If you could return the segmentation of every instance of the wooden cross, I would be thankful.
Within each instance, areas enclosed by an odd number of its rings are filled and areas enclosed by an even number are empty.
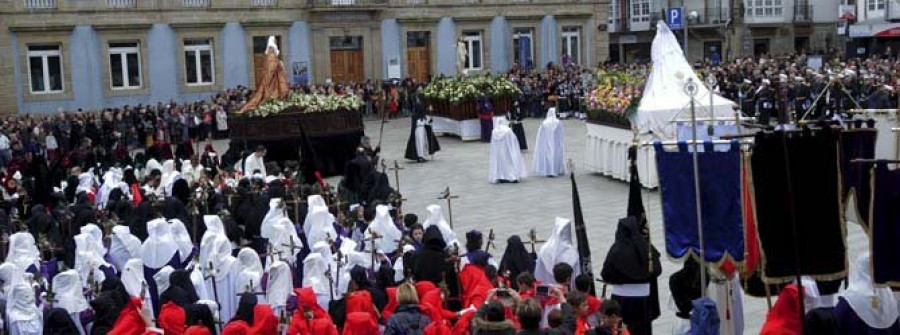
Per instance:
[[[327,269],[326,273],[324,274],[327,279],[328,279],[329,285],[329,291],[330,295],[329,298],[330,300],[334,298],[334,282],[333,277],[331,271],[332,271],[331,264],[332,263],[328,262]]]
[[[294,212],[294,216],[293,221],[300,222],[299,211],[299,207],[300,203],[307,203],[306,199],[303,199],[301,195],[298,193],[296,187],[292,191],[292,199],[289,201],[284,201],[284,205],[292,205]]]
[[[299,245],[299,244],[294,242],[294,237],[290,235],[290,239],[288,244],[282,243],[281,246],[284,247],[288,247],[288,256],[292,258],[297,254],[296,251],[304,248]],[[279,259],[281,255],[281,254],[280,250],[278,253]],[[290,261],[290,259],[287,260]]]
[[[252,280],[250,280],[248,285],[245,286],[245,288],[244,292],[238,293],[235,295],[239,297],[248,296],[265,296],[266,292],[254,292],[253,290],[254,286]]]
[[[345,263],[343,259],[344,259],[344,255],[339,248],[334,256],[337,258],[336,262],[337,274],[335,280],[335,286],[339,288],[340,288],[340,285],[339,285],[341,269]]]
[[[90,297],[88,298],[93,298],[95,292],[99,292],[100,286],[99,282],[97,282],[97,281],[94,274],[95,270],[93,263],[89,263],[89,271],[88,275],[87,282],[89,288],[88,292],[90,292]]]
[[[293,236],[290,236],[289,239],[289,243],[287,244],[282,244],[282,246],[287,247],[288,247],[292,254],[295,250],[299,250],[303,248],[294,242]]]
[[[282,259],[283,251],[279,250],[274,250],[274,248],[272,244],[268,244],[267,248],[267,252],[262,255],[264,257],[271,257],[271,262]]]
[[[536,229],[532,228],[529,232],[529,241],[525,242],[526,244],[530,244],[531,246],[531,251],[533,254],[536,253],[535,248],[536,244],[547,242],[544,240],[538,240],[537,237]]]
[[[449,224],[451,229],[453,229],[452,203],[450,200],[459,198],[459,196],[451,194],[450,188],[448,185],[438,198],[440,200],[446,200],[447,204],[448,211],[449,217]]]
[[[212,261],[208,261],[208,266],[203,277],[205,281],[206,280],[212,279],[213,293],[216,302],[220,301],[219,299],[216,281],[215,274],[215,269]],[[221,304],[217,304],[218,310],[221,311]]]
[[[47,292],[45,293],[44,298],[43,300],[48,303],[49,309],[53,309],[55,303],[59,302],[60,301],[56,298],[56,294],[52,287],[53,286],[48,286]]]
[[[405,168],[400,167],[397,160],[394,160],[394,167],[390,168],[390,170],[394,171],[396,188],[398,194],[399,192],[400,194],[400,187],[399,172],[400,170],[404,170]]]
[[[383,238],[376,231],[372,230],[370,226],[370,232],[371,236],[363,239],[362,241],[363,245],[368,241],[371,241],[371,250],[368,251],[371,253],[371,261],[370,270],[374,271],[375,259],[377,251],[377,246],[375,242],[378,239]]]

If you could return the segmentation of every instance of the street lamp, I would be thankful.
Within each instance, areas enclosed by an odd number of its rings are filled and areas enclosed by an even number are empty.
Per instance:
[[[691,11],[688,15],[687,20],[684,24],[684,50],[683,50],[685,57],[688,61],[690,63],[689,59],[688,48],[688,29],[689,23],[696,20],[699,16],[698,12],[696,11]]]

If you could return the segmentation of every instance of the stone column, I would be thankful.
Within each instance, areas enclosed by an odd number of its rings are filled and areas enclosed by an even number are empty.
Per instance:
[[[456,25],[452,18],[448,17],[443,17],[439,22],[437,28],[437,73],[440,74],[450,76],[457,74],[456,67],[456,57],[457,53],[456,48]]]

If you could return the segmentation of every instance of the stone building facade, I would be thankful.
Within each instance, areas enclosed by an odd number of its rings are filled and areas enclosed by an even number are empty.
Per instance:
[[[668,9],[683,8],[684,23],[688,28],[688,59],[692,61],[718,58],[725,60],[748,56],[792,54],[803,51],[807,53],[820,53],[829,49],[839,49],[843,46],[842,38],[837,33],[839,0],[610,0],[610,19],[609,23],[611,60],[625,62],[648,61],[650,57],[650,46],[655,33],[655,23],[664,19]],[[683,30],[676,32],[677,39],[684,45],[685,34]]]
[[[253,86],[268,36],[276,36],[291,81],[299,83],[339,82],[457,74],[459,64],[469,73],[504,72],[517,62],[540,66],[565,59],[591,67],[608,58],[608,0],[5,0],[0,2],[0,114],[53,112],[59,108],[92,110],[123,105],[202,99],[219,90],[240,85]]]

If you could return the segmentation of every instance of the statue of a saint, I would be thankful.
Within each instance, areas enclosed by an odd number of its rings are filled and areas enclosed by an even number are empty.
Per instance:
[[[461,74],[466,74],[467,71],[465,67],[465,61],[467,57],[467,47],[465,42],[460,38],[457,42],[457,72]]]
[[[243,113],[247,111],[252,110],[269,100],[276,99],[280,100],[286,98],[289,92],[284,66],[279,57],[280,52],[276,44],[276,40],[274,36],[269,36],[265,54],[265,67],[262,76],[257,79],[255,90],[247,102],[238,113]]]

